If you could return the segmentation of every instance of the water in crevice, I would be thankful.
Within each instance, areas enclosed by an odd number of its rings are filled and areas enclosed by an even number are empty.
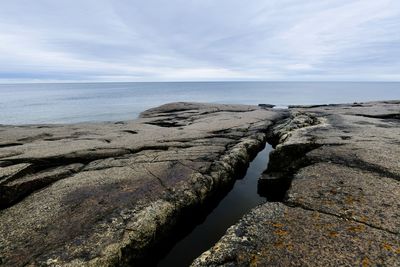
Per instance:
[[[265,148],[258,154],[250,164],[244,177],[236,181],[231,190],[206,217],[204,221],[193,229],[189,234],[184,237],[158,262],[157,266],[161,267],[170,266],[178,267],[183,266],[189,266],[192,261],[214,245],[225,233],[228,228],[238,222],[241,217],[259,204],[266,202],[266,199],[257,194],[257,184],[260,176],[267,167],[269,158],[269,154],[273,149],[268,143]]]

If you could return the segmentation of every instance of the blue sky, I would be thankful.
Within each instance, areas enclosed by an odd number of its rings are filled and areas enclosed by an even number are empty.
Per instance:
[[[308,0],[217,0],[145,0],[1,0],[0,5],[0,82],[105,81],[182,81],[237,80],[333,81],[337,80],[370,81],[400,81],[400,0],[326,0],[322,1]]]

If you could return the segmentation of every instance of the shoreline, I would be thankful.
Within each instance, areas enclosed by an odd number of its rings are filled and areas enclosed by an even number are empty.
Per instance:
[[[268,103],[276,105],[291,105],[306,104],[311,105],[331,103],[351,103],[355,101],[369,101],[391,99],[399,99],[398,90],[400,83],[336,83],[332,82],[314,83],[290,83],[280,82],[272,83],[268,82],[252,83],[194,83],[171,84],[167,83],[141,84],[134,83],[124,84],[108,84],[104,83],[88,84],[32,84],[8,86],[0,86],[0,106],[4,112],[0,113],[0,123],[16,125],[27,124],[93,122],[131,120],[136,118],[142,111],[171,102],[183,101],[190,102],[194,101],[201,102],[256,105],[260,103]]]

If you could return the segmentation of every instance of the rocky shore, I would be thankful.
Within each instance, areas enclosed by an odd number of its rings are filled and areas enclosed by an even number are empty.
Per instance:
[[[277,147],[270,157],[269,165],[259,183],[261,192],[275,201],[257,207],[240,221],[229,229],[224,237],[212,248],[197,259],[192,266],[400,266],[400,101],[344,105],[332,105],[308,107],[295,106],[290,108],[290,117],[278,122],[269,130],[269,140]]]
[[[268,105],[253,106],[186,103],[172,103],[143,112],[140,118],[134,121],[53,125],[0,126],[0,264],[7,266],[141,266],[151,263],[158,246],[174,233],[178,224],[185,215],[194,213],[212,196],[229,187],[267,141],[276,146],[268,166],[259,183],[259,193],[271,201],[256,208],[228,230],[226,234],[215,246],[195,260],[193,266],[363,266],[400,266],[400,260],[400,114],[400,101],[344,104],[345,105],[298,106],[287,109],[273,109]]]
[[[40,265],[101,266],[142,265],[153,259],[152,248],[168,236],[183,213],[195,213],[205,200],[234,181],[236,173],[245,168],[253,155],[264,146],[267,128],[274,122],[284,117],[285,112],[275,112],[254,106],[178,103],[166,105],[144,112],[138,120],[126,122],[60,125],[0,126],[0,133],[0,244],[0,262],[7,266]]]

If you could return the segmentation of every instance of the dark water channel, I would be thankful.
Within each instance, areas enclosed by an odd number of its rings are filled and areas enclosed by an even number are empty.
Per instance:
[[[198,225],[187,235],[183,238],[159,261],[157,266],[162,267],[174,267],[189,266],[195,258],[199,256],[205,251],[212,247],[224,234],[228,228],[236,223],[246,213],[259,204],[266,202],[266,199],[257,194],[257,187],[258,179],[267,167],[269,158],[269,154],[273,149],[268,143],[265,148],[260,152],[250,164],[248,169],[244,177],[236,181],[232,189],[217,205],[206,217],[202,223]]]

